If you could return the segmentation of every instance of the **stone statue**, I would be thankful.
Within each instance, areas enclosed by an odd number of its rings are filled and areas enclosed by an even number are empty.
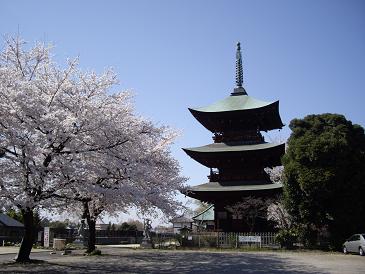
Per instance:
[[[142,240],[141,247],[146,248],[152,248],[151,233],[152,226],[151,225],[152,221],[149,219],[145,219],[144,222],[144,238]]]
[[[86,228],[85,220],[83,219],[81,219],[81,223],[78,229],[77,234],[73,243],[80,246],[85,247],[87,247],[87,241],[85,228]]]
[[[151,239],[151,238],[150,232],[152,228],[151,224],[153,222],[149,219],[145,219],[144,222],[144,237],[149,240]]]
[[[84,238],[85,234],[85,220],[83,219],[81,219],[81,223],[79,228],[78,231],[78,237],[83,238]]]

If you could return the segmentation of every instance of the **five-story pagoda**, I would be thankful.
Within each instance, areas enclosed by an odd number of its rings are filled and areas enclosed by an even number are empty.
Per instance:
[[[281,192],[282,184],[272,183],[264,168],[281,165],[280,159],[285,150],[285,144],[266,143],[261,132],[276,129],[281,129],[283,125],[279,112],[279,101],[271,102],[265,102],[249,96],[243,86],[242,58],[240,48],[240,43],[237,43],[236,62],[236,86],[231,94],[224,99],[205,107],[195,108],[188,108],[193,116],[206,128],[213,133],[214,143],[205,146],[183,149],[189,156],[203,165],[210,168],[209,182],[192,187],[185,194],[191,197],[214,205],[215,213],[215,226],[218,231],[246,231],[247,227],[242,220],[237,220],[226,210],[226,206],[234,204],[246,197],[250,196],[266,198],[272,197]],[[259,222],[254,230],[261,230],[266,229],[265,222]]]

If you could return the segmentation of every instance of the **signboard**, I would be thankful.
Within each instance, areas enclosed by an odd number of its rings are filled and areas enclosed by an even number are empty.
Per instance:
[[[261,236],[239,236],[239,242],[254,242],[261,243]]]
[[[50,243],[50,228],[48,227],[44,227],[44,247],[49,247]]]
[[[188,236],[188,240],[190,241],[194,239],[193,238],[192,236]]]

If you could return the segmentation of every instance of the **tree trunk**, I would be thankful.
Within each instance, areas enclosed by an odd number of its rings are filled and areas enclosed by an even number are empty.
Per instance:
[[[96,242],[96,231],[95,227],[96,221],[91,219],[92,218],[87,218],[89,236],[88,234],[88,247],[86,252],[89,253],[93,252],[96,248],[95,244]]]
[[[33,214],[33,210],[29,208],[26,209],[21,211],[23,216],[24,226],[24,230],[25,228],[24,234],[18,254],[16,258],[16,262],[29,262],[30,260],[30,255],[32,247],[34,240],[34,229]]]
[[[84,201],[83,204],[83,210],[84,210],[83,214],[83,218],[86,218],[88,226],[88,240],[87,251],[85,252],[89,253],[93,252],[96,248],[95,244],[96,242],[96,231],[95,227],[96,221],[93,217],[92,219],[90,212],[89,213],[88,201]]]

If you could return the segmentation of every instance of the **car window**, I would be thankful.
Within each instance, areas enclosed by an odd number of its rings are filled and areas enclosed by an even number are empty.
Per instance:
[[[347,240],[350,241],[354,241],[359,240],[359,235],[353,235]]]
[[[362,236],[365,240],[365,234],[362,234]]]

